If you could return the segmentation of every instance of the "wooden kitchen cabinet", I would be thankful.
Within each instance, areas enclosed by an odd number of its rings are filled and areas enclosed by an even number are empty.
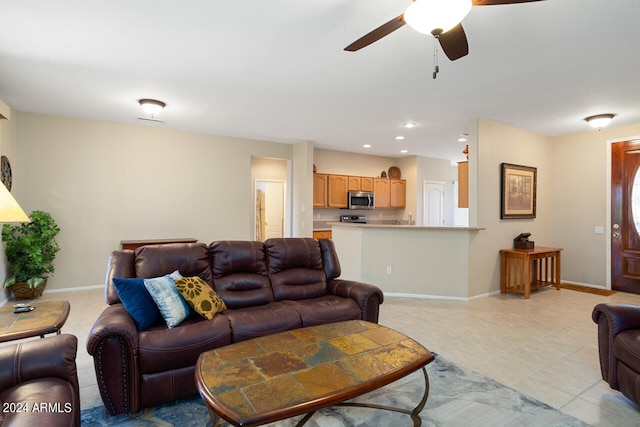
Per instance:
[[[370,192],[374,191],[374,178],[370,177],[360,177],[360,190],[362,191],[366,191]]]
[[[391,208],[405,208],[406,204],[406,180],[394,179],[390,179],[390,192],[389,203]]]
[[[365,191],[370,192],[374,191],[373,178],[371,177],[349,176],[349,180],[348,189],[350,191]]]
[[[359,191],[361,187],[361,177],[357,176],[349,176],[348,179],[348,190],[351,191]]]
[[[405,208],[406,204],[406,180],[397,179],[375,178],[374,180],[375,208]]]
[[[332,237],[332,231],[330,230],[325,230],[315,231],[314,229],[313,234],[313,238],[318,239],[325,238],[327,238],[331,239]]]
[[[469,208],[468,195],[468,161],[458,162],[458,208]]]
[[[388,179],[384,178],[374,178],[374,185],[375,207],[376,209],[383,208],[390,208],[390,184]]]
[[[328,175],[327,198],[327,206],[334,208],[344,208],[348,207],[347,193],[348,191],[348,176],[342,175]]]
[[[328,175],[324,174],[319,174],[317,173],[313,175],[313,208],[327,208],[327,189]]]

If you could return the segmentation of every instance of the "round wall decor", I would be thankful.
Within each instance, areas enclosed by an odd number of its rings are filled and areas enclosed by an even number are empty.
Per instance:
[[[12,183],[12,175],[11,166],[9,160],[6,156],[2,155],[0,158],[0,178],[2,182],[9,191],[11,191]]]

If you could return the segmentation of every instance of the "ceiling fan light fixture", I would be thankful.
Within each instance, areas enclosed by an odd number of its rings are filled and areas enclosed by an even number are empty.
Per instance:
[[[469,13],[472,7],[472,0],[416,0],[407,8],[404,14],[404,19],[407,24],[420,33],[431,34],[439,28],[442,31],[437,31],[438,34],[446,32],[461,22],[464,17]]]
[[[162,101],[151,99],[139,99],[139,103],[146,113],[153,117],[161,112],[165,108],[166,104]]]
[[[612,120],[615,116],[615,114],[612,114],[601,114],[587,117],[584,119],[592,128],[596,129],[600,129],[607,126]]]

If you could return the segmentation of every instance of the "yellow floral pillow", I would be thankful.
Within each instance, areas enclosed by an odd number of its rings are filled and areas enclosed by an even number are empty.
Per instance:
[[[223,311],[227,308],[224,302],[214,290],[204,281],[198,276],[174,279],[177,288],[182,296],[186,301],[197,313],[210,321],[219,312]]]

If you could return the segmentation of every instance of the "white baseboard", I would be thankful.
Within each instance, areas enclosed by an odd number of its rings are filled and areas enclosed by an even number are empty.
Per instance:
[[[79,287],[65,288],[57,289],[53,289],[49,290],[45,288],[44,294],[55,293],[67,292],[80,291],[90,290],[97,289],[102,289],[106,286],[103,284],[99,284],[101,285],[96,285]]]
[[[456,297],[452,296],[430,295],[421,294],[399,293],[391,293],[385,292],[384,294],[385,296],[394,297],[408,298],[423,299],[448,300],[453,301],[460,301],[467,302],[474,299],[483,298],[501,293],[499,290],[471,297]]]

